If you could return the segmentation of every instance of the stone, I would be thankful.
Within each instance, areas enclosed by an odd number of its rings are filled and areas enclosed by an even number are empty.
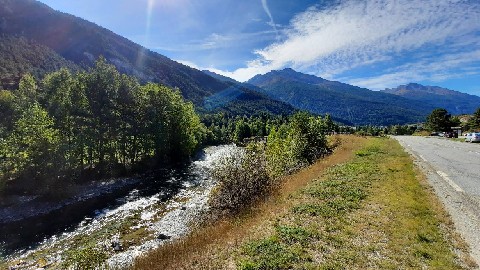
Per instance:
[[[171,236],[166,235],[162,233],[160,233],[157,237],[157,239],[162,240],[167,240],[171,238]]]

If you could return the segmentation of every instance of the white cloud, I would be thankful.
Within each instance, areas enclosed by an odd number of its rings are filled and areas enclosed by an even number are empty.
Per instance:
[[[269,40],[276,33],[272,30],[267,31],[251,32],[243,33],[227,34],[223,34],[213,33],[203,39],[197,40],[193,40],[187,43],[181,44],[177,44],[174,46],[162,46],[150,45],[149,48],[156,50],[176,52],[185,52],[211,50],[227,48],[231,48],[233,46],[241,46],[247,43],[251,42],[252,39],[259,40]]]
[[[351,79],[347,78],[342,78],[341,80],[351,84],[376,90],[381,90],[393,87],[409,82],[415,82],[427,80],[434,82],[441,82],[450,79],[461,78],[465,76],[478,76],[480,73],[480,63],[478,63],[480,56],[480,50],[477,49],[469,52],[462,52],[440,56],[435,58],[428,58],[412,63],[402,65],[386,70],[383,74],[376,76],[364,78]]]
[[[407,60],[413,63],[411,68],[417,68],[427,59],[434,62],[431,67],[440,64],[444,54],[459,58],[450,60],[448,68],[457,68],[466,61],[462,57],[470,57],[468,61],[480,61],[479,54],[468,54],[479,46],[480,20],[480,2],[473,0],[369,0],[364,1],[348,0],[330,7],[311,8],[293,18],[288,28],[282,34],[281,40],[255,52],[259,57],[248,63],[246,67],[230,72],[223,72],[223,74],[229,74],[238,80],[244,81],[258,73],[289,66],[299,70],[312,72],[325,77],[335,78],[344,72],[354,68],[406,57],[420,49],[425,55],[416,54]],[[373,85],[382,79],[399,78],[412,70],[405,66],[387,74],[380,74],[377,79],[369,78],[372,84],[368,84],[368,80],[362,80],[365,86]],[[429,47],[436,47],[430,52],[424,49]],[[449,69],[443,68],[438,72],[447,72]],[[440,52],[442,57],[435,57]],[[416,75],[409,75],[413,80]]]

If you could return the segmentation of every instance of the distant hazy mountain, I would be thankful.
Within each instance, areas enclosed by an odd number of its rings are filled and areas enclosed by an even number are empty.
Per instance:
[[[275,114],[283,114],[285,115],[294,113],[297,110],[292,106],[284,102],[273,99],[262,93],[256,90],[256,86],[241,83],[233,79],[204,69],[203,72],[223,82],[230,83],[230,87],[222,91],[205,98],[202,107],[208,112],[223,112],[236,115],[246,114],[249,115],[257,115],[263,112],[269,112]],[[224,105],[228,103],[228,107]]]
[[[434,107],[445,108],[450,113],[455,115],[466,114],[472,114],[476,109],[480,107],[480,97],[436,86],[424,86],[420,84],[411,83],[406,85],[402,85],[396,88],[388,89],[384,90],[383,92],[399,96],[416,101],[421,101]]]
[[[347,120],[355,124],[364,125],[369,124],[382,125],[412,123],[424,121],[426,116],[433,110],[433,106],[429,105],[425,105],[420,102],[409,100],[405,98],[377,91],[373,91],[343,83],[326,80],[322,78],[297,72],[291,69],[286,69],[278,71],[272,71],[264,75],[258,75],[247,82],[258,87],[260,91],[271,97],[288,103],[297,108],[320,114],[328,113],[335,117]]]

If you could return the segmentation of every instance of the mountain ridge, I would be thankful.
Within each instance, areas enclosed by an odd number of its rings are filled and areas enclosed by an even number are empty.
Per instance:
[[[433,106],[426,106],[420,102],[413,101],[390,94],[350,85],[345,83],[331,81],[318,77],[297,72],[291,69],[283,69],[269,72],[263,75],[257,75],[247,82],[259,87],[261,91],[269,96],[290,104],[296,108],[309,111],[313,113],[322,114],[328,113],[335,117],[347,120],[358,125],[385,125],[413,123],[423,121],[430,111],[433,110]]]
[[[381,91],[383,92],[400,96],[410,100],[423,102],[435,107],[444,108],[449,112],[455,115],[466,114],[472,114],[476,109],[480,107],[480,97],[454,90],[437,86],[428,86],[416,83],[410,83],[405,85],[401,85],[395,88],[388,88]]]
[[[57,11],[40,2],[33,0],[0,0],[0,36],[12,39],[18,38],[23,39],[31,45],[24,47],[27,52],[29,47],[41,48],[46,59],[50,59],[52,68],[44,68],[44,63],[26,58],[19,63],[0,65],[0,70],[7,70],[1,80],[3,88],[14,88],[20,77],[27,72],[34,73],[37,77],[61,67],[68,67],[72,69],[69,64],[75,69],[87,69],[93,66],[96,60],[101,56],[116,67],[122,73],[135,76],[142,83],[150,82],[159,83],[174,88],[179,88],[184,98],[193,102],[199,110],[203,110],[202,106],[208,98],[232,87],[235,83],[219,80],[201,71],[179,63],[165,56],[147,49],[105,28],[73,15]],[[252,111],[257,105],[260,110],[271,107],[276,111],[292,112],[293,108],[286,104],[248,91],[242,91],[240,100],[230,100],[232,106],[242,106]],[[229,105],[230,103],[223,103],[217,110]],[[26,66],[18,70],[17,66]],[[0,47],[5,40],[1,39]],[[264,106],[263,102],[270,106]]]

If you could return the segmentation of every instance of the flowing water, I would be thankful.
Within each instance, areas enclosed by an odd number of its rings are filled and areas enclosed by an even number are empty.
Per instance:
[[[108,223],[113,223],[126,217],[135,211],[150,229],[174,238],[187,232],[187,221],[195,216],[201,209],[206,207],[208,194],[214,184],[209,177],[208,171],[214,162],[224,156],[240,150],[232,145],[205,148],[196,160],[180,168],[160,170],[138,178],[125,178],[78,187],[75,194],[68,199],[57,201],[46,198],[21,196],[14,199],[15,203],[0,208],[0,242],[2,246],[2,253],[11,257],[18,256],[48,246],[54,245],[60,240],[89,234]],[[159,204],[166,210],[167,214],[154,222],[147,223],[155,215]],[[150,248],[159,245],[157,240]]]

